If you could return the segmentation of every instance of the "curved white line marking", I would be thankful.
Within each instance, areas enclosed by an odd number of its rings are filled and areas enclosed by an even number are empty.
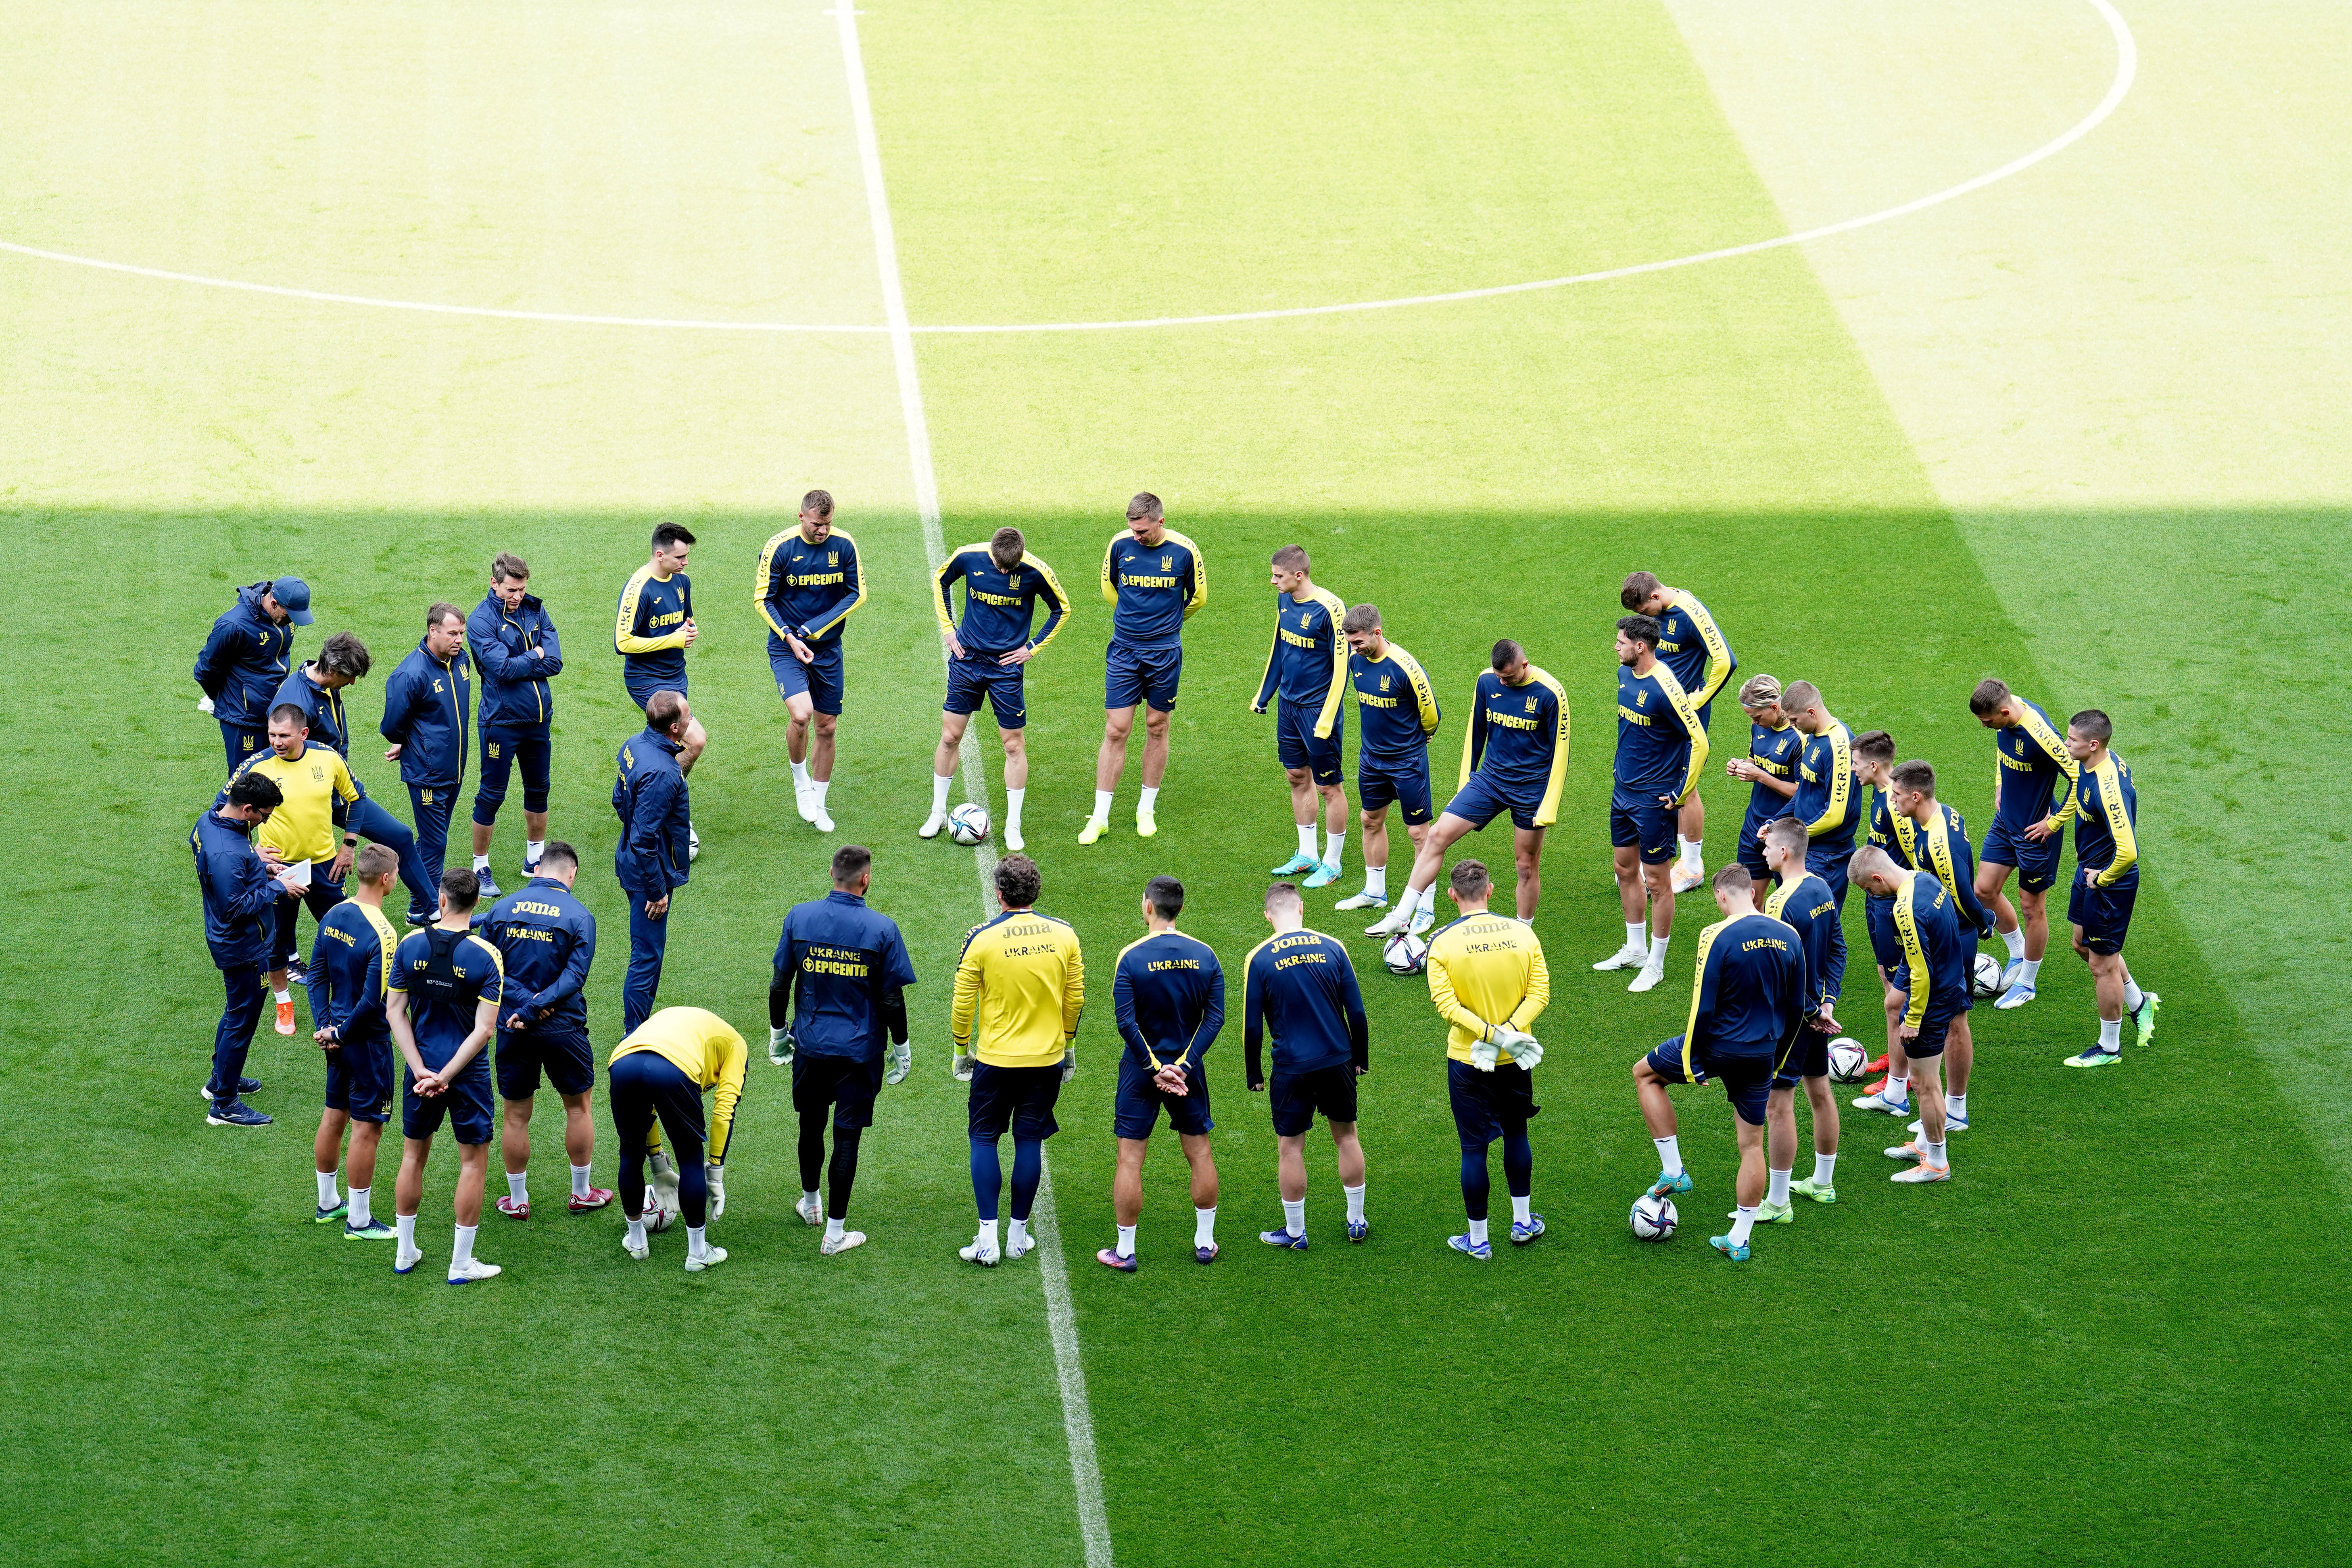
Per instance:
[[[2058,137],[2003,165],[1953,186],[1882,211],[1792,234],[1678,257],[1541,280],[1386,299],[1202,315],[1080,322],[907,326],[911,333],[971,335],[1097,331],[1237,323],[1353,313],[1467,301],[1612,280],[1720,261],[1819,240],[1895,220],[1967,195],[2027,170],[2071,146],[2105,122],[2134,86],[2137,66],[2137,40],[2111,0],[2086,0],[2109,28],[2116,51],[2116,70],[2103,99],[2087,115]],[[533,311],[382,298],[187,274],[83,256],[0,240],[0,250],[34,258],[200,287],[238,290],[309,301],[423,313],[555,324],[730,332],[885,335],[895,330],[890,325],[749,322]]]

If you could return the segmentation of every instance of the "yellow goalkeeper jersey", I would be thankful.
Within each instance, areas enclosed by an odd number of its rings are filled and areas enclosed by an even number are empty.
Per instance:
[[[1467,1062],[1490,1025],[1503,1025],[1527,1033],[1549,1004],[1549,974],[1540,944],[1532,927],[1518,920],[1489,912],[1462,916],[1433,934],[1427,949],[1426,975],[1433,1005],[1450,1026],[1446,1050],[1449,1058]],[[1498,1061],[1513,1061],[1507,1050],[1498,1050]]]
[[[957,1051],[994,1067],[1033,1067],[1057,1063],[1077,1030],[1084,999],[1084,967],[1078,937],[1066,922],[1029,910],[1006,912],[970,932],[956,973],[950,1027]]]
[[[278,785],[284,801],[252,835],[255,845],[273,849],[288,862],[331,861],[338,852],[338,835],[332,820],[334,802],[339,797],[348,808],[362,797],[343,758],[330,747],[313,742],[291,762],[280,758],[274,750],[261,752],[241,764],[237,771],[266,777]]]
[[[701,1090],[714,1093],[708,1141],[708,1158],[714,1163],[725,1161],[733,1119],[744,1085],[748,1056],[745,1040],[724,1019],[704,1009],[674,1006],[654,1013],[615,1047],[607,1063],[637,1051],[654,1051],[677,1066]]]

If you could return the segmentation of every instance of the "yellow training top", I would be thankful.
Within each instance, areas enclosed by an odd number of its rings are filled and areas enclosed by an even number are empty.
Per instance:
[[[1486,912],[1462,916],[1436,932],[1428,944],[1426,971],[1433,1003],[1450,1025],[1446,1052],[1451,1059],[1472,1061],[1472,1049],[1494,1024],[1526,1032],[1549,1004],[1549,969],[1533,927],[1514,918]],[[1507,1050],[1498,1049],[1498,1061],[1513,1060]]]
[[[735,1111],[743,1091],[748,1053],[744,1039],[724,1019],[704,1009],[674,1006],[656,1011],[614,1048],[607,1065],[630,1053],[654,1051],[680,1069],[701,1091],[715,1092],[708,1142],[708,1158],[715,1163],[724,1162]]]
[[[362,798],[343,758],[328,747],[312,742],[295,760],[284,760],[273,751],[260,752],[239,766],[238,773],[254,772],[278,784],[284,801],[252,835],[255,844],[275,850],[288,862],[332,861],[338,852],[338,838],[332,819],[333,799],[339,795],[348,807]],[[385,947],[388,957],[394,943]]]
[[[950,1028],[957,1051],[994,1067],[1034,1067],[1057,1063],[1076,1033],[1084,1000],[1084,967],[1077,935],[1066,922],[1029,910],[1007,912],[971,929],[956,972]]]

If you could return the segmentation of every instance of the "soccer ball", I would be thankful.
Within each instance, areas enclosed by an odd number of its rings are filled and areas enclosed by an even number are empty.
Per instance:
[[[1678,1225],[1678,1216],[1675,1204],[1664,1197],[1645,1194],[1633,1204],[1629,1218],[1632,1232],[1637,1239],[1647,1242],[1663,1242],[1673,1235]]]
[[[1383,959],[1389,970],[1398,975],[1408,976],[1423,972],[1426,965],[1427,944],[1406,930],[1400,930],[1388,936],[1383,948]]]
[[[949,814],[947,821],[948,835],[957,845],[974,846],[985,841],[990,834],[992,823],[988,809],[975,802],[967,802],[954,808]]]
[[[1979,953],[1975,957],[1972,967],[1972,992],[1979,998],[1989,998],[2000,994],[2003,968],[2000,963],[1990,954]]]
[[[1835,1082],[1844,1083],[1855,1082],[1864,1076],[1868,1056],[1858,1041],[1849,1037],[1840,1037],[1831,1042],[1828,1051],[1829,1076]]]
[[[681,1211],[677,1207],[667,1206],[656,1187],[649,1182],[646,1190],[642,1218],[648,1234],[659,1234],[671,1230],[678,1222]]]

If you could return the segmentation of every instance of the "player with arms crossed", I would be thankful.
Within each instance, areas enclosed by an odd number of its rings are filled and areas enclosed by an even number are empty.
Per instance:
[[[2065,821],[2072,816],[2080,769],[2063,736],[2040,706],[2012,693],[2003,681],[1988,677],[1970,693],[1969,709],[1983,727],[1995,732],[1996,758],[1994,814],[1984,840],[1976,876],[1976,893],[1990,904],[2010,957],[1995,1008],[2011,1010],[2033,999],[2048,939],[2047,894],[2057,879],[2063,855]],[[2003,890],[2013,871],[2018,876],[2018,897],[2014,908]]]
[[[229,772],[264,748],[268,712],[289,669],[293,626],[313,624],[310,590],[302,579],[288,576],[240,588],[236,602],[215,622],[192,672],[201,692],[198,707],[216,719],[223,736]]]
[[[1085,977],[1080,943],[1068,923],[1035,912],[1043,881],[1034,862],[1022,853],[1000,861],[993,878],[1002,913],[970,932],[959,961],[951,1012],[954,1076],[969,1082],[968,1134],[979,1229],[959,1257],[992,1268],[1004,1256],[1018,1260],[1034,1246],[1027,1223],[1043,1175],[1043,1143],[1059,1130],[1053,1113],[1063,1084],[1076,1071],[1075,1041],[1084,1004]],[[1003,1181],[998,1144],[1009,1126],[1014,1140],[1010,1230],[1000,1249],[997,1213]]]
[[[692,609],[690,579],[685,574],[696,537],[681,526],[664,521],[652,531],[650,559],[626,581],[619,597],[614,644],[624,662],[624,685],[633,701],[651,716],[651,700],[658,692],[672,691],[683,701],[688,697],[688,685],[685,651],[699,637]],[[689,711],[677,752],[677,770],[688,775],[707,746],[707,734]],[[688,854],[698,854],[698,839],[688,826]]]
[[[1174,928],[1185,901],[1183,885],[1164,874],[1148,883],[1140,906],[1149,932],[1118,956],[1114,982],[1114,1013],[1123,1043],[1114,1118],[1118,1157],[1113,1189],[1116,1246],[1097,1251],[1097,1261],[1125,1273],[1136,1271],[1135,1235],[1142,1206],[1142,1174],[1150,1135],[1164,1106],[1191,1171],[1191,1194],[1195,1212],[1194,1260],[1206,1266],[1219,1254],[1214,1234],[1219,1183],[1210,1134],[1213,1125],[1203,1060],[1225,1019],[1224,979],[1218,959],[1206,945]]]
[[[608,1092],[621,1151],[621,1197],[627,1225],[623,1248],[640,1261],[649,1255],[646,1214],[646,1164],[667,1134],[679,1176],[679,1206],[688,1228],[688,1249],[684,1270],[698,1273],[725,1261],[730,1254],[708,1242],[707,1220],[725,1211],[724,1166],[747,1072],[748,1053],[744,1040],[727,1021],[707,1009],[677,1006],[656,1012],[615,1047],[607,1065]],[[707,1131],[702,1095],[712,1093]]]
[[[502,551],[492,561],[490,591],[467,619],[467,638],[480,680],[479,715],[480,774],[471,821],[472,864],[488,897],[500,896],[490,874],[490,851],[497,815],[517,764],[523,773],[526,842],[521,869],[525,880],[536,874],[547,838],[551,754],[551,679],[562,670],[560,639],[541,599],[528,591],[530,569],[520,556]]]
[[[1621,603],[1629,613],[1657,619],[1661,627],[1656,653],[1681,685],[1699,718],[1702,750],[1713,700],[1738,667],[1738,661],[1706,608],[1689,591],[1663,584],[1652,572],[1637,571],[1628,575],[1621,590]],[[1672,892],[1695,891],[1705,879],[1702,843],[1705,812],[1695,776],[1691,788],[1678,804],[1679,857],[1672,876]]]
[[[1250,709],[1261,715],[1276,702],[1277,754],[1288,781],[1299,849],[1272,872],[1277,877],[1305,872],[1304,886],[1316,889],[1339,880],[1347,810],[1342,778],[1348,654],[1339,626],[1348,611],[1339,596],[1312,583],[1310,558],[1303,547],[1288,544],[1272,556],[1271,582],[1276,591],[1276,624],[1262,683]],[[1322,799],[1328,848],[1318,860],[1316,843],[1317,796]]]
[[[1476,681],[1457,791],[1420,844],[1404,898],[1366,934],[1383,936],[1406,927],[1417,911],[1428,908],[1445,853],[1456,841],[1508,811],[1513,826],[1517,916],[1531,922],[1540,896],[1539,865],[1546,828],[1556,821],[1569,759],[1570,715],[1564,690],[1553,676],[1528,662],[1520,643],[1505,638],[1493,646],[1490,669]]]
[[[502,987],[502,966],[495,946],[469,931],[469,917],[478,900],[478,883],[470,871],[453,868],[444,873],[438,916],[434,926],[407,935],[396,950],[386,1003],[388,1026],[405,1063],[403,1084],[403,1153],[395,1185],[395,1273],[407,1274],[424,1259],[414,1235],[433,1140],[446,1118],[459,1145],[460,1173],[452,1198],[457,1228],[447,1282],[464,1284],[493,1278],[502,1270],[472,1256],[484,1197],[492,1122],[490,1062],[484,1051],[494,1031]]]
[[[1391,802],[1398,808],[1416,856],[1433,821],[1433,801],[1427,746],[1441,719],[1440,706],[1424,670],[1408,651],[1385,636],[1379,608],[1367,602],[1349,609],[1340,626],[1349,649],[1349,674],[1358,709],[1360,758],[1358,780],[1366,876],[1364,890],[1335,905],[1339,910],[1388,908],[1387,876],[1390,845],[1387,820]],[[1408,928],[1417,936],[1434,924],[1434,884],[1423,890]]]
[[[785,916],[772,964],[769,1002],[771,1061],[792,1068],[802,1192],[794,1210],[805,1223],[826,1225],[820,1253],[830,1257],[864,1244],[864,1233],[845,1228],[864,1130],[871,1125],[879,1087],[903,1082],[912,1066],[904,990],[917,980],[903,937],[894,920],[866,905],[872,877],[871,850],[852,843],[836,851],[831,865],[832,890],[824,898],[794,904]],[[817,1181],[826,1164],[825,1124],[830,1112],[834,1133],[829,1200],[820,1205]]]
[[[1950,1179],[1940,1061],[1955,1028],[1966,1030],[1973,939],[1964,929],[1952,894],[1933,873],[1903,867],[1883,848],[1869,844],[1852,856],[1852,878],[1869,892],[1892,900],[1890,914],[1903,959],[1893,982],[1907,1001],[1896,1026],[1920,1108],[1920,1131],[1910,1142],[1885,1150],[1889,1158],[1912,1163],[1890,1178],[1898,1183],[1931,1183]]]
[[[1616,632],[1618,742],[1612,771],[1611,841],[1626,937],[1622,948],[1592,967],[1600,971],[1638,967],[1628,991],[1644,993],[1662,982],[1675,913],[1674,841],[1681,802],[1694,795],[1709,748],[1699,712],[1669,667],[1656,656],[1661,624],[1650,616],[1636,614],[1619,619]],[[1643,946],[1645,891],[1648,902],[1648,942]]]
[[[1025,748],[1025,664],[1052,641],[1069,613],[1070,601],[1048,565],[1026,552],[1024,537],[1017,528],[999,528],[988,542],[971,544],[952,553],[935,573],[933,605],[949,655],[941,737],[934,758],[932,810],[918,832],[925,839],[936,837],[946,824],[949,796],[965,729],[985,697],[994,712],[1005,757],[1003,776],[1008,801],[1003,840],[1010,852],[1024,848],[1021,826],[1029,768]],[[952,585],[960,579],[964,582],[965,604],[961,622],[952,614]],[[1042,599],[1047,609],[1045,623],[1032,635],[1035,607]]]
[[[389,1118],[394,1093],[394,1051],[386,1013],[390,968],[400,941],[382,905],[397,878],[397,856],[384,845],[369,844],[354,857],[352,898],[336,905],[320,925],[306,981],[316,1043],[326,1056],[324,1107],[313,1143],[317,1192],[316,1224],[343,1218],[346,1239],[393,1239],[396,1231],[372,1215],[372,1186],[383,1129]],[[339,1162],[348,1180],[348,1199],[335,1191]],[[342,1145],[348,1129],[351,1147],[346,1160]]]
[[[501,1151],[509,1194],[495,1205],[502,1216],[525,1220],[530,1213],[526,1172],[530,1147],[530,1124],[542,1072],[556,1091],[564,1111],[563,1142],[570,1169],[569,1211],[592,1212],[610,1205],[614,1193],[590,1186],[595,1132],[590,1103],[596,1078],[583,990],[595,954],[596,920],[572,892],[579,868],[577,851],[560,840],[543,846],[535,873],[521,888],[497,902],[481,923],[481,933],[501,952],[503,993],[493,1064],[502,1108]]]
[[[1425,967],[1432,1002],[1449,1028],[1446,1044],[1448,1092],[1461,1151],[1461,1181],[1468,1223],[1467,1233],[1448,1238],[1448,1247],[1480,1261],[1490,1260],[1488,1148],[1498,1137],[1504,1145],[1504,1170],[1514,1213],[1508,1234],[1514,1245],[1526,1245],[1544,1233],[1544,1219],[1531,1210],[1533,1158],[1527,1122],[1541,1109],[1533,1103],[1531,1069],[1542,1060],[1542,1047],[1528,1030],[1549,1004],[1549,974],[1540,944],[1529,924],[1493,915],[1487,907],[1493,886],[1486,865],[1465,859],[1453,866],[1448,891],[1459,915],[1430,940]]]
[[[1262,1051],[1265,1036],[1272,1036],[1274,1063],[1270,1108],[1278,1147],[1278,1190],[1286,1221],[1281,1228],[1259,1233],[1262,1243],[1290,1249],[1307,1250],[1305,1136],[1318,1112],[1329,1125],[1346,1207],[1346,1231],[1351,1243],[1365,1240],[1365,1160],[1357,1130],[1357,1079],[1369,1070],[1369,1027],[1357,978],[1342,943],[1304,927],[1303,897],[1295,883],[1276,883],[1266,893],[1264,915],[1276,934],[1253,949],[1245,962],[1245,1044],[1248,1089],[1254,1093],[1267,1090]]]
[[[1736,864],[1717,873],[1712,892],[1724,918],[1700,933],[1690,1007],[1685,1030],[1635,1061],[1633,1075],[1641,1109],[1661,1158],[1662,1173],[1648,1193],[1661,1197],[1692,1189],[1681,1158],[1670,1085],[1720,1080],[1733,1106],[1739,1159],[1731,1229],[1709,1244],[1736,1262],[1748,1260],[1751,1233],[1768,1190],[1765,1147],[1768,1103],[1777,1064],[1785,1061],[1805,1026],[1808,990],[1805,962],[1795,932],[1780,921],[1758,912],[1752,899],[1753,879]]]
[[[2141,874],[2136,832],[2137,792],[2130,767],[2111,752],[2112,721],[2103,711],[2089,708],[2070,718],[2065,746],[2079,768],[2080,786],[2074,799],[2077,870],[2070,890],[2069,916],[2074,950],[2086,960],[2094,978],[2100,1025],[2098,1044],[2065,1061],[2067,1066],[2096,1069],[2120,1061],[2120,1023],[2126,1013],[2136,1023],[2137,1043],[2144,1046],[2154,1037],[2158,996],[2139,987],[2121,956]]]
[[[1738,859],[1758,883],[1771,880],[1772,875],[1762,848],[1762,831],[1769,822],[1786,814],[1796,788],[1796,768],[1804,736],[1789,722],[1781,708],[1781,686],[1769,674],[1752,676],[1739,690],[1738,700],[1750,723],[1750,750],[1745,758],[1730,758],[1725,764],[1728,776],[1752,785],[1738,841]]]
[[[1101,573],[1101,595],[1114,609],[1113,634],[1106,653],[1106,727],[1098,755],[1094,808],[1079,836],[1080,844],[1093,844],[1107,830],[1110,803],[1124,768],[1137,704],[1145,706],[1146,737],[1136,823],[1139,837],[1156,835],[1156,802],[1168,765],[1170,720],[1176,699],[1182,664],[1182,625],[1205,601],[1208,592],[1204,562],[1192,540],[1165,527],[1163,503],[1150,493],[1138,493],[1127,506],[1127,531],[1113,537],[1107,549]]]
[[[1768,1103],[1768,1191],[1759,1222],[1788,1223],[1790,1193],[1824,1204],[1837,1201],[1833,1180],[1841,1132],[1839,1110],[1829,1079],[1828,1042],[1841,1030],[1826,988],[1826,965],[1838,909],[1825,882],[1804,868],[1807,840],[1802,823],[1784,816],[1766,824],[1761,844],[1775,886],[1758,902],[1761,911],[1796,931],[1804,965],[1807,1026],[1777,1066]],[[1809,1178],[1791,1182],[1796,1147],[1794,1092],[1801,1084],[1811,1113],[1815,1165]],[[1765,884],[1751,878],[1751,894],[1763,894]]]
[[[822,488],[805,494],[794,526],[769,538],[761,554],[755,581],[755,606],[767,624],[770,667],[788,712],[788,750],[798,814],[823,832],[834,831],[827,799],[835,757],[837,721],[844,706],[845,674],[842,634],[847,617],[866,601],[861,557],[853,538],[833,525],[834,499]]]

